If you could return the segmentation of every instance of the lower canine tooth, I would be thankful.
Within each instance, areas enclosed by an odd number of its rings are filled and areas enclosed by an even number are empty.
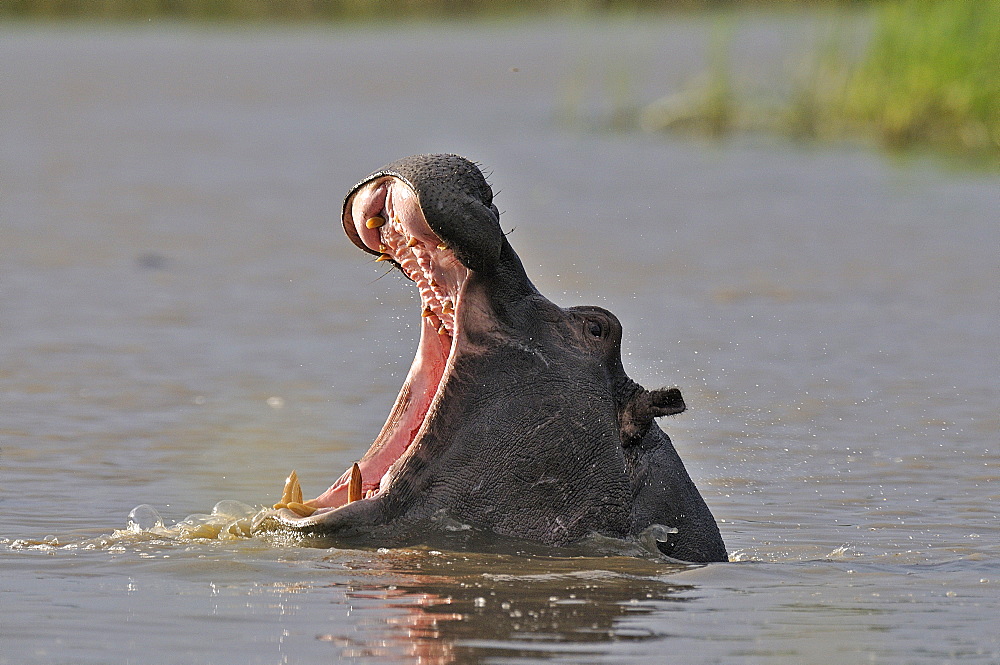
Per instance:
[[[354,463],[352,467],[350,480],[348,487],[348,503],[352,503],[361,499],[362,497],[362,475],[359,467],[357,463]]]
[[[300,502],[290,502],[285,507],[302,517],[307,517],[313,514],[317,510],[314,507],[307,506]]]

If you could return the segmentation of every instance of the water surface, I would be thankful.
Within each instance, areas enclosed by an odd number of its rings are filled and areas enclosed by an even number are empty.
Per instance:
[[[900,165],[852,147],[805,148],[759,137],[712,144],[677,138],[595,132],[565,119],[601,116],[623,80],[635,101],[649,101],[703,69],[708,22],[683,17],[672,21],[271,31],[4,27],[0,33],[0,505],[0,663],[294,663],[356,659],[361,662],[774,663],[990,663],[1000,660],[995,618],[1000,610],[998,301],[1000,184],[988,177],[950,173],[927,161]],[[413,356],[418,304],[407,283],[374,267],[339,231],[340,199],[358,178],[401,155],[450,150],[478,159],[491,174],[505,227],[538,287],[560,305],[596,303],[617,312],[625,327],[625,368],[645,386],[678,385],[690,410],[663,422],[717,517],[735,563],[691,569],[636,559],[454,553],[427,549],[344,551],[281,546],[254,538],[196,539],[120,533],[134,505],[153,504],[168,524],[230,499],[257,506],[275,500],[287,471],[297,468],[307,493],[318,493],[366,448],[383,421]],[[736,55],[742,70],[772,72],[790,66],[810,31],[808,22],[751,18],[741,23]]]

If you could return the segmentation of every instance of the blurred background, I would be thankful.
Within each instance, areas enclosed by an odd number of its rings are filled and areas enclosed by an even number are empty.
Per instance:
[[[606,82],[609,108],[599,122],[618,129],[641,128],[650,131],[682,129],[717,135],[736,130],[778,131],[800,139],[864,137],[896,150],[928,145],[997,167],[1000,82],[994,72],[1000,56],[1000,3],[992,0],[768,0],[588,0],[512,2],[487,0],[11,0],[0,5],[0,20],[135,24],[142,22],[237,26],[344,25],[394,25],[426,21],[649,20],[664,16],[713,16],[714,26],[702,47],[706,52],[698,80],[686,82],[682,94],[665,88],[661,100],[638,92],[643,75],[627,62],[618,63]],[[731,52],[740,42],[738,26],[748,12],[769,14],[779,21],[793,15],[821,21],[784,71],[744,76]],[[571,92],[564,113],[579,111]]]

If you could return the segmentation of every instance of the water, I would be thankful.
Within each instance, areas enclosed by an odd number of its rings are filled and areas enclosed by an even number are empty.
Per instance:
[[[144,663],[469,662],[664,663],[990,663],[999,661],[1000,551],[998,462],[1000,185],[991,177],[950,172],[926,161],[899,165],[855,147],[805,148],[761,136],[722,143],[590,130],[587,124],[625,101],[650,101],[703,68],[711,24],[697,17],[671,21],[297,30],[5,26],[0,33],[0,570],[0,663]],[[210,539],[123,532],[131,508],[150,503],[168,525],[225,500],[256,506],[274,501],[289,470],[298,469],[306,494],[319,492],[366,448],[381,424],[413,356],[417,303],[406,284],[372,266],[339,231],[340,198],[358,178],[396,157],[427,150],[464,152],[491,171],[506,229],[539,288],[560,305],[595,303],[616,311],[625,326],[625,363],[633,378],[648,386],[679,385],[690,411],[663,421],[718,519],[734,563],[689,569],[637,559],[454,553],[429,550],[342,551],[291,547],[238,535]],[[742,72],[778,72],[789,66],[812,32],[808,21],[748,18],[741,21],[734,50]]]

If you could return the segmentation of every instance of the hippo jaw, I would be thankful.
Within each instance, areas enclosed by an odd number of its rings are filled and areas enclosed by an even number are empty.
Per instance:
[[[421,320],[419,344],[411,367],[387,420],[371,447],[358,463],[362,478],[361,491],[364,499],[376,496],[391,485],[399,462],[421,436],[425,424],[431,417],[441,399],[441,390],[453,366],[461,317],[466,311],[466,285],[471,272],[455,255],[454,251],[429,228],[412,187],[396,176],[384,175],[363,185],[353,193],[345,207],[344,223],[350,237],[367,251],[379,253],[378,261],[390,262],[417,286],[421,301]],[[346,503],[351,472],[350,468],[332,487],[312,501],[313,506],[322,509],[340,507]]]
[[[337,524],[344,522],[357,529],[373,528],[388,518],[384,499],[399,476],[401,467],[419,446],[436,414],[461,347],[470,345],[463,334],[465,328],[492,328],[489,303],[483,302],[482,289],[467,289],[475,265],[483,273],[494,273],[504,241],[488,184],[483,190],[473,178],[471,198],[459,202],[464,217],[468,217],[470,207],[484,218],[464,227],[451,224],[447,215],[432,228],[413,183],[390,166],[359,183],[345,199],[343,221],[346,234],[360,248],[397,268],[417,286],[422,305],[419,343],[411,368],[383,427],[366,454],[340,477],[323,494],[303,503],[305,515],[283,507],[267,518],[281,526],[307,532],[351,531]],[[449,202],[431,194],[439,213]],[[352,484],[360,484],[360,500],[351,496]],[[463,244],[452,248],[451,238]],[[460,158],[459,166],[469,164]]]

